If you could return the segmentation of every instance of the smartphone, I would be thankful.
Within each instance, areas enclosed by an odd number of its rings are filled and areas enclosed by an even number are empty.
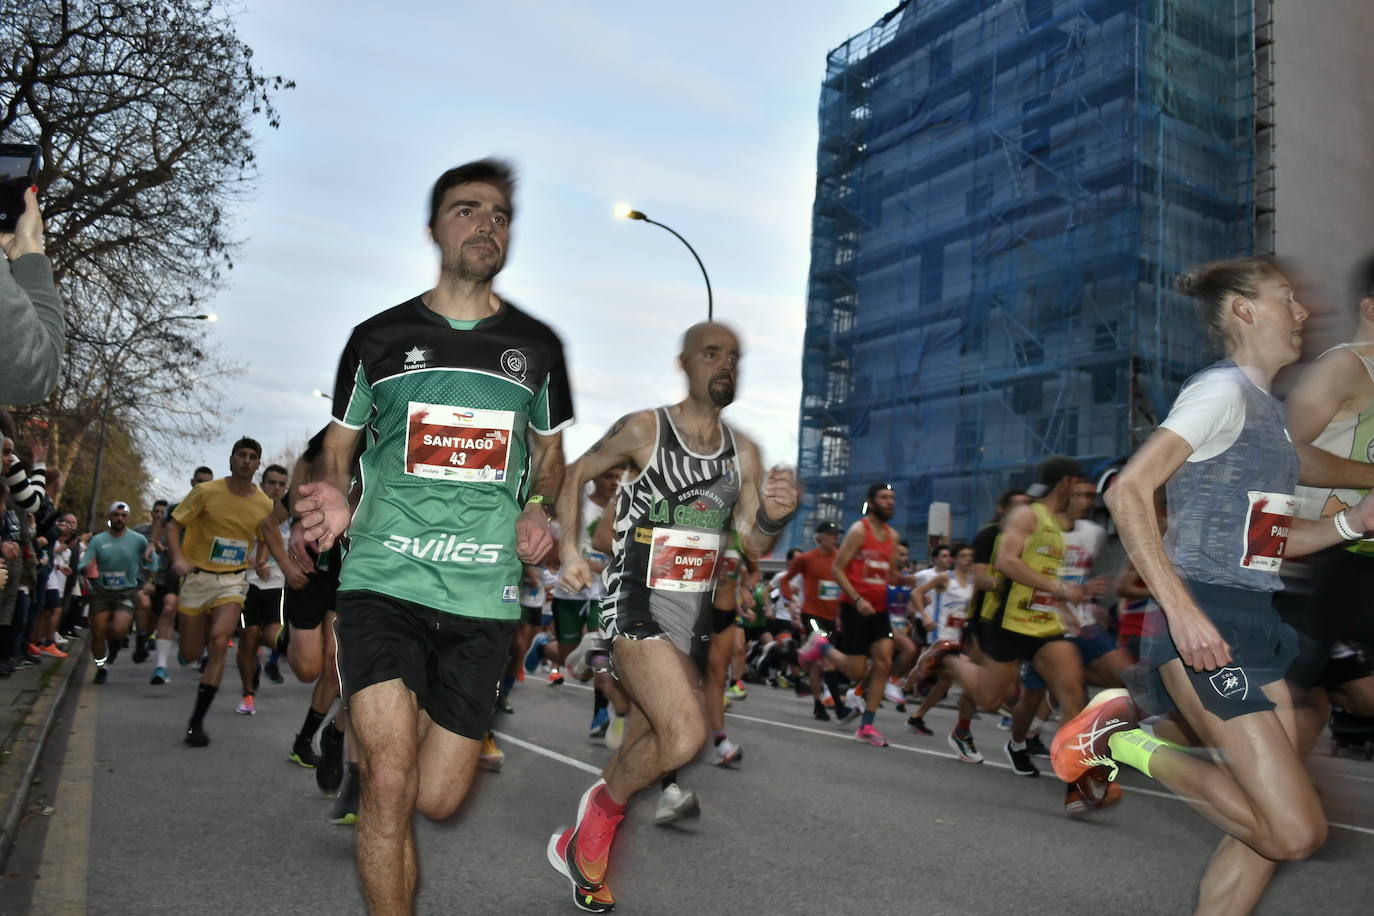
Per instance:
[[[40,150],[38,146],[26,144],[0,144],[0,232],[14,232],[19,218],[25,210],[24,193],[29,187],[35,184],[38,172]]]

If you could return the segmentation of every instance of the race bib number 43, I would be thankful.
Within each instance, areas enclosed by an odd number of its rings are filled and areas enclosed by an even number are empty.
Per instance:
[[[507,478],[507,466],[515,418],[513,411],[456,407],[410,402],[404,472],[410,475],[435,479],[468,482],[504,482]]]
[[[1286,552],[1286,544],[1292,519],[1296,511],[1295,495],[1248,491],[1249,503],[1241,562],[1241,567],[1272,572],[1278,571]]]
[[[714,588],[715,571],[723,538],[721,534],[689,532],[654,528],[650,550],[647,584],[650,588],[670,591],[701,592]]]

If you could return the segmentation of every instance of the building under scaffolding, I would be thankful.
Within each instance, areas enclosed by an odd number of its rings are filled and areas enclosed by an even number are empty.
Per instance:
[[[987,518],[999,490],[1027,483],[1038,458],[1064,452],[1095,469],[1130,451],[1168,409],[1183,379],[1210,360],[1191,303],[1171,289],[1176,274],[1195,262],[1253,252],[1271,192],[1255,152],[1266,143],[1265,29],[1249,0],[912,0],[830,53],[821,96],[817,183],[804,351],[799,467],[808,486],[793,543],[803,543],[814,521],[854,519],[868,484],[885,479],[898,491],[897,528],[919,544],[932,500],[951,504],[953,536],[966,538]]]

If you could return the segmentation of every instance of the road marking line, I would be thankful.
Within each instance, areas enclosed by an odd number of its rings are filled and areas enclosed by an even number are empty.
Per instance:
[[[532,751],[536,753],[598,777],[601,777],[601,769],[586,763],[532,743],[515,737],[507,733],[493,730],[493,734],[503,741]]]
[[[846,731],[827,730],[764,719],[728,710],[725,715],[733,718],[788,729],[851,741],[857,741]],[[890,743],[889,747],[904,751],[958,761],[958,757],[953,753]],[[1120,786],[1125,791],[1186,803],[1186,799],[1169,792],[1125,785]],[[510,739],[527,748],[600,775],[600,771],[588,767],[580,762],[515,739]],[[1328,820],[1328,826],[1374,836],[1374,828],[1370,828],[1336,822]],[[1009,765],[985,758],[984,765],[1005,770],[1012,769]],[[594,688],[579,684],[567,684],[588,691]],[[1362,780],[1367,777],[1351,777]]]
[[[50,820],[38,871],[40,878],[35,882],[32,901],[32,912],[61,913],[86,912],[88,905],[88,888],[91,818],[95,772],[95,750],[99,693],[86,684],[74,699],[77,706],[56,792],[52,801],[53,813]]]

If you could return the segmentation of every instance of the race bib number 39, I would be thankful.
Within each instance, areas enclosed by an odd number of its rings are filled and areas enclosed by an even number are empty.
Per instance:
[[[1286,543],[1292,519],[1296,511],[1295,495],[1248,491],[1249,505],[1245,529],[1245,538],[1240,566],[1247,568],[1271,572],[1278,571],[1286,551]]]
[[[723,540],[720,534],[692,532],[655,528],[653,532],[647,576],[647,584],[649,588],[669,591],[700,592],[711,590],[714,586],[715,570]]]
[[[506,480],[508,460],[515,419],[513,411],[456,407],[410,402],[404,471],[410,475],[434,479],[468,482],[502,482]]]

